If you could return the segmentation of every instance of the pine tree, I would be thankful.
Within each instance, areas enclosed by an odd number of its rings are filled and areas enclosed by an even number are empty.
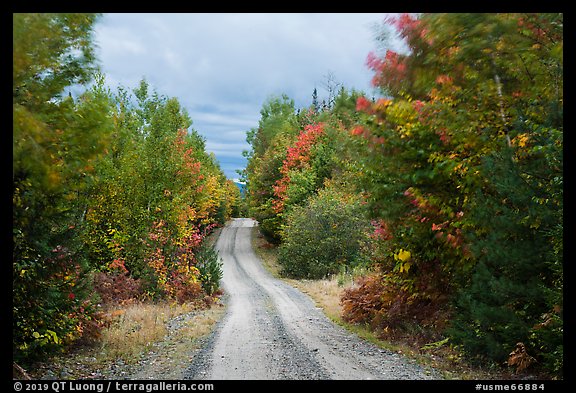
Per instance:
[[[312,94],[312,109],[314,112],[318,112],[319,110],[318,99],[317,90],[315,87]]]

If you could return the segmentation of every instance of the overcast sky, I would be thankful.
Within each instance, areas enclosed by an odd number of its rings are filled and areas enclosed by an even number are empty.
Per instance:
[[[367,53],[378,48],[375,33],[387,14],[246,14],[104,14],[95,27],[98,60],[112,90],[121,85],[130,89],[136,88],[143,76],[159,94],[177,98],[193,120],[193,128],[206,138],[207,151],[214,153],[227,177],[231,179],[239,177],[235,170],[244,168],[246,163],[241,151],[250,149],[245,140],[245,132],[258,125],[262,105],[269,97],[285,93],[296,102],[296,108],[309,107],[315,86],[320,100],[328,94],[324,88],[328,74],[348,89],[354,88],[372,94],[370,83],[372,72],[365,66]]]

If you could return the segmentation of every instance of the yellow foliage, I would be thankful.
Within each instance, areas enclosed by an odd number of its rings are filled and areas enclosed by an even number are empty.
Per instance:
[[[406,250],[400,249],[398,253],[394,254],[394,258],[403,262],[405,262],[411,258],[411,254],[410,252]]]
[[[525,147],[527,144],[529,140],[529,138],[528,134],[524,133],[522,134],[520,134],[513,139],[512,142],[513,144],[518,146],[521,147]]]

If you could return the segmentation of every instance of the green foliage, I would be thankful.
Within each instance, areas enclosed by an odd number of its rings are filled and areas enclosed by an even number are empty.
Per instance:
[[[389,50],[382,59],[371,53],[367,63],[375,71],[374,84],[390,97],[371,102],[360,96],[355,106],[362,116],[350,132],[357,138],[348,145],[356,153],[362,170],[357,179],[358,188],[367,192],[371,215],[381,221],[387,235],[375,243],[369,255],[378,263],[381,278],[349,295],[346,308],[353,319],[357,314],[371,321],[390,321],[390,303],[383,302],[367,311],[356,303],[379,292],[387,299],[390,287],[397,286],[409,295],[393,309],[411,306],[415,299],[441,301],[453,308],[451,335],[474,358],[502,363],[519,342],[548,372],[561,374],[562,332],[562,258],[560,254],[562,233],[562,68],[562,14],[423,14],[418,17],[405,14],[388,20],[410,47],[409,54],[399,54]]]
[[[214,247],[209,245],[204,241],[201,246],[195,254],[196,261],[196,266],[200,273],[200,279],[203,288],[206,293],[211,296],[218,290],[220,285],[219,282],[223,276],[222,263],[217,251]]]
[[[244,153],[248,160],[245,175],[250,180],[247,182],[246,197],[248,213],[260,222],[260,228],[262,232],[270,241],[278,243],[280,239],[280,229],[281,219],[274,210],[274,186],[281,176],[280,169],[286,156],[286,151],[299,131],[298,119],[295,112],[294,102],[285,95],[279,97],[270,97],[263,105],[258,128],[248,131],[246,139],[251,146],[251,151]]]
[[[84,193],[93,180],[93,168],[108,141],[111,122],[107,112],[109,102],[99,78],[94,87],[75,100],[70,97],[63,98],[65,88],[90,81],[95,68],[91,42],[91,33],[96,14],[13,14],[13,207],[13,357],[19,361],[41,356],[73,341],[80,336],[82,324],[91,318],[90,288],[86,286],[85,278],[87,267],[77,236],[82,220]]]
[[[238,190],[230,187],[213,156],[206,153],[204,139],[194,130],[187,131],[192,121],[176,99],[149,92],[147,81],[142,80],[138,88],[134,90],[135,101],[121,88],[114,97],[115,137],[110,146],[111,154],[105,157],[97,167],[98,179],[92,186],[83,239],[92,266],[97,270],[110,271],[110,266],[120,264],[131,277],[142,280],[143,291],[152,298],[167,297],[181,301],[190,300],[199,295],[198,287],[199,274],[194,265],[194,256],[205,234],[215,225],[225,222],[232,212],[233,206],[228,197],[237,198]]]
[[[472,275],[470,285],[462,290],[458,300],[458,311],[452,333],[472,354],[503,362],[518,342],[523,342],[529,351],[540,355],[545,366],[555,373],[561,372],[556,354],[562,351],[562,257],[553,250],[559,241],[550,235],[561,235],[562,198],[549,198],[554,194],[561,197],[562,191],[554,179],[562,178],[557,168],[548,167],[544,156],[539,154],[529,160],[513,161],[510,153],[485,157],[483,168],[492,180],[490,188],[478,194],[471,213],[479,228],[473,234],[473,251],[479,261]],[[561,157],[561,152],[555,151],[555,158]],[[541,198],[548,195],[548,202]]]
[[[316,196],[310,198],[304,206],[296,206],[287,215],[287,223],[283,231],[283,241],[279,250],[279,262],[282,266],[282,274],[292,277],[317,279],[332,274],[338,273],[343,266],[353,267],[358,260],[361,244],[366,235],[366,222],[363,218],[362,206],[359,199],[351,195],[337,191],[335,187],[328,187],[319,191]]]
[[[301,205],[318,189],[316,172],[311,168],[305,168],[307,169],[289,171],[287,175],[290,180],[290,183],[286,190],[286,198],[284,202],[286,206],[296,206]]]
[[[280,134],[288,134],[293,132],[297,127],[295,113],[294,101],[284,94],[280,97],[272,96],[264,103],[261,112],[261,117],[257,131],[253,129],[247,133],[247,141],[252,147],[252,155],[260,156],[267,150],[275,137]]]
[[[41,108],[45,111],[48,102],[54,98],[61,98],[65,88],[77,83],[82,84],[89,82],[96,68],[92,40],[92,29],[99,15],[89,13],[79,14],[29,13],[25,14],[17,13],[13,15],[13,95],[14,104],[24,105],[32,109],[34,113]]]
[[[354,111],[356,92],[349,93],[343,87],[337,96],[332,97],[333,104],[331,108],[300,110],[294,113],[293,102],[286,97],[271,99],[264,104],[259,128],[248,133],[247,141],[251,144],[252,150],[246,153],[248,160],[246,171],[247,189],[246,199],[250,214],[260,223],[259,228],[269,241],[279,244],[282,240],[281,236],[282,228],[286,223],[286,215],[292,208],[303,205],[323,187],[326,179],[331,179],[334,173],[342,174],[346,172],[343,167],[351,160],[350,153],[344,149],[344,139],[349,138],[342,126],[357,117]]]
[[[93,305],[100,300],[118,301],[136,297],[167,297],[181,302],[202,300],[205,295],[195,257],[203,238],[212,228],[230,217],[239,191],[228,183],[214,156],[205,152],[205,140],[191,127],[192,121],[177,99],[150,93],[148,83],[143,79],[133,95],[122,87],[114,94],[105,87],[105,77],[96,72],[92,31],[97,14],[13,14],[13,358],[25,363],[72,343],[98,326]],[[209,263],[205,289],[212,294],[217,290],[217,269]],[[65,89],[83,86],[94,80],[92,86],[74,99]]]

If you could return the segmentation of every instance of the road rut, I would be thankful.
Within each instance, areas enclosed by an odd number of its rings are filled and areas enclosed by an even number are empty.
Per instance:
[[[233,219],[222,231],[216,246],[223,261],[223,275],[222,284],[226,295],[227,311],[203,349],[196,355],[187,373],[189,379],[210,379],[214,380],[233,379],[239,380],[254,379],[428,379],[439,378],[433,370],[429,370],[398,354],[380,348],[361,339],[330,321],[314,304],[309,297],[290,285],[271,276],[262,266],[251,245],[251,232],[256,223],[253,219]]]

